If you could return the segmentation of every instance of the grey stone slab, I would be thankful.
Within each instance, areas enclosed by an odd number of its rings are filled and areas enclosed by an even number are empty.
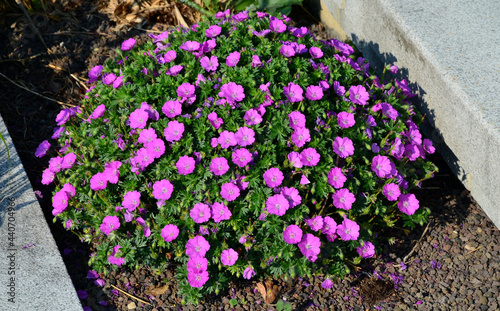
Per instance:
[[[453,0],[322,0],[323,6],[335,17],[343,32],[349,36],[374,67],[383,68],[384,64],[397,64],[401,71],[397,78],[406,78],[418,96],[414,103],[426,116],[430,126],[426,128],[426,134],[432,139],[450,167],[495,224],[500,228],[500,57],[500,1],[494,0],[475,1]]]
[[[0,140],[0,289],[0,310],[15,310],[26,311],[37,310],[65,311],[82,310],[81,304],[40,207],[26,173],[2,118],[0,116],[0,132],[4,137],[7,147]],[[10,169],[9,164],[7,148],[10,154]]]

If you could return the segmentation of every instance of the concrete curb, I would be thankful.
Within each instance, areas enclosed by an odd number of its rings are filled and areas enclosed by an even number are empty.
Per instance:
[[[500,90],[500,60],[495,56],[500,55],[500,2],[494,0],[475,2],[463,0],[446,1],[382,0],[324,0],[316,4],[315,11],[320,13],[323,23],[337,33],[337,38],[349,37],[370,62],[371,66],[380,69],[386,64],[396,64],[401,70],[397,78],[405,78],[416,93],[415,105],[425,114],[430,126],[423,129],[425,133],[431,139],[450,167],[497,227],[500,228]]]
[[[32,187],[3,120],[0,115],[0,132],[5,140],[10,154],[10,174],[7,149],[2,141],[0,141],[0,268],[0,310],[17,310],[24,311],[37,310],[65,311],[82,310],[81,304],[43,214]]]

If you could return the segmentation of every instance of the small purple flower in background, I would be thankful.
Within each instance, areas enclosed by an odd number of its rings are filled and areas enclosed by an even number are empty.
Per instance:
[[[321,286],[321,287],[325,289],[329,289],[333,287],[333,283],[330,278],[325,279],[322,283]]]
[[[337,224],[334,219],[329,216],[325,216],[323,220],[323,224],[322,233],[327,234],[335,234],[337,229]]]
[[[359,255],[360,256],[364,258],[370,258],[374,256],[375,254],[375,247],[371,242],[361,241],[361,246],[357,247],[357,251]]]
[[[305,128],[306,122],[306,120],[305,115],[298,111],[293,111],[288,115],[290,127],[295,130],[301,128]]]
[[[217,157],[219,158],[214,158],[211,162],[210,166],[210,170],[214,175],[221,176],[229,170],[228,162],[227,161],[224,157]]]
[[[221,31],[221,27],[216,25],[211,25],[205,32],[206,36],[210,38],[213,38],[219,35]]]
[[[177,95],[182,98],[188,98],[192,96],[194,94],[195,90],[195,86],[187,82],[182,84],[177,88]]]
[[[359,226],[356,222],[351,220],[347,218],[344,218],[343,222],[339,225],[337,227],[337,232],[340,237],[343,241],[353,240],[357,240],[357,239],[359,235],[359,231],[360,227]]]
[[[120,245],[116,245],[113,249],[111,254],[108,258],[109,263],[114,264],[118,266],[120,266],[125,262],[124,258],[117,258],[116,255],[118,253],[123,253],[119,250],[121,247]]]
[[[271,214],[273,214],[279,216],[283,216],[289,208],[289,204],[287,199],[281,194],[277,194],[268,198],[266,202],[266,210]]]
[[[237,84],[233,82],[229,82],[229,83],[222,85],[220,89],[219,96],[225,98],[229,104],[234,104],[237,102],[241,102],[245,97],[244,90],[242,86]]]
[[[302,164],[302,165],[306,166],[313,167],[317,165],[320,159],[320,154],[313,148],[305,148],[300,154],[300,160]]]
[[[415,161],[420,155],[421,157],[419,146],[412,143],[413,144],[409,144],[405,145],[404,151],[404,155],[411,161]]]
[[[216,112],[210,112],[212,113],[208,114],[207,118],[212,126],[216,129],[219,129],[224,122],[223,119],[218,117]]]
[[[138,128],[143,129],[146,125],[146,123],[149,117],[148,113],[141,109],[136,109],[135,111],[131,113],[129,118],[130,126],[131,128],[136,129]]]
[[[369,95],[364,86],[360,85],[356,86],[351,86],[349,89],[349,100],[352,102],[356,104],[362,105],[366,105],[369,98]]]
[[[252,55],[252,61],[251,66],[255,68],[256,67],[261,65],[263,63],[260,60],[259,56],[257,55]]]
[[[123,84],[124,76],[120,75],[122,76],[119,76],[114,80],[112,85],[113,89],[116,89],[122,86]]]
[[[65,130],[65,127],[54,127],[54,132],[51,138],[52,139],[56,140],[57,139],[58,139]]]
[[[35,152],[35,156],[37,157],[41,157],[45,156],[51,146],[51,144],[47,141],[49,140],[44,140],[37,148]]]
[[[347,189],[343,188],[335,191],[336,192],[332,195],[333,199],[333,205],[338,208],[346,210],[350,210],[352,206],[352,203],[356,202],[355,201],[355,196]]]
[[[233,21],[240,22],[246,20],[248,17],[248,12],[246,11],[242,11],[232,16],[231,18]]]
[[[143,144],[146,145],[153,141],[155,139],[157,139],[157,135],[155,131],[155,129],[151,128],[147,129],[142,130],[139,134],[138,141],[138,142]]]
[[[424,139],[423,142],[423,148],[427,153],[432,154],[435,152],[435,147],[433,147],[432,141],[428,139]]]
[[[88,296],[88,294],[86,290],[77,290],[77,294],[80,300],[83,300],[87,298]]]
[[[340,85],[341,84],[337,81],[334,81],[333,85],[334,89],[334,90],[338,96],[343,96],[345,93],[345,87]]]
[[[308,219],[305,221],[310,228],[311,230],[316,232],[323,228],[323,217],[321,216],[317,216],[310,219]]]
[[[319,238],[311,234],[305,234],[302,238],[302,239],[298,244],[298,246],[302,254],[311,262],[315,262],[316,259],[320,252],[320,247],[321,243]]]
[[[401,262],[400,265],[400,269],[403,270],[407,269],[407,265],[403,262]]]
[[[100,104],[102,105],[97,106],[93,112],[90,117],[92,119],[96,119],[102,117],[104,114],[106,109],[104,104]]]
[[[401,193],[398,185],[394,183],[390,183],[384,185],[382,193],[389,201],[397,201],[397,200]]]
[[[301,229],[297,225],[291,224],[293,225],[290,225],[284,230],[283,235],[284,239],[287,244],[296,244],[300,242],[302,238],[303,233]]]
[[[276,187],[278,187],[282,182],[284,178],[284,176],[282,172],[277,168],[269,168],[263,175],[264,180],[267,186],[271,188]]]
[[[222,197],[228,201],[233,201],[240,195],[240,191],[239,188],[232,183],[226,183],[222,185],[220,193]]]
[[[204,257],[206,253],[210,248],[210,244],[208,242],[204,237],[200,236],[196,236],[193,238],[189,239],[189,240],[186,245],[186,254],[190,257]]]
[[[140,196],[141,196],[140,192],[136,191],[128,191],[124,196],[123,203],[122,201],[122,206],[128,210],[129,212],[133,212],[140,204]]]
[[[194,171],[195,167],[195,162],[194,158],[187,156],[183,156],[179,158],[180,159],[176,162],[176,166],[178,170],[179,175],[185,175],[190,174]]]
[[[249,280],[256,274],[253,268],[252,267],[248,267],[244,270],[243,274],[243,278],[244,278],[248,280]]]
[[[256,125],[261,123],[262,121],[262,117],[257,110],[252,108],[252,109],[247,110],[244,116],[245,121],[247,124],[248,125]]]
[[[328,183],[332,186],[337,189],[342,188],[344,184],[347,179],[340,168],[337,167],[333,167],[329,172],[327,177],[328,179]]]
[[[61,170],[62,162],[63,158],[59,156],[58,157],[54,157],[49,160],[49,170],[55,173],[59,172]]]
[[[401,212],[402,212],[408,215],[413,215],[415,212],[419,207],[419,202],[416,198],[414,194],[402,194],[399,196],[399,200],[397,204],[397,205]]]
[[[123,51],[127,51],[132,50],[136,42],[136,40],[132,38],[129,38],[122,43],[121,48]]]
[[[271,16],[271,21],[269,25],[269,29],[274,32],[277,33],[281,33],[287,30],[285,29],[287,28],[284,22],[273,16]]]
[[[161,231],[161,235],[164,239],[166,242],[170,242],[176,239],[179,233],[178,227],[177,226],[172,224],[167,224]]]
[[[60,111],[56,117],[56,121],[58,126],[60,126],[64,124],[69,120],[70,116],[70,110],[68,109],[64,109]]]
[[[317,47],[311,47],[309,50],[309,52],[313,58],[321,58],[323,55],[323,53],[321,49]]]
[[[206,222],[210,219],[211,213],[210,209],[208,205],[203,203],[198,203],[194,205],[193,209],[190,210],[190,215],[192,219],[193,219],[195,223],[202,223]]]
[[[300,155],[298,152],[292,151],[294,152],[289,153],[287,157],[292,166],[296,168],[302,168],[303,166]]]
[[[248,146],[254,143],[255,139],[255,133],[253,129],[246,127],[240,127],[234,135],[235,138],[237,142],[237,144],[243,147]]]
[[[216,56],[211,56],[210,58],[206,56],[204,56],[200,61],[201,66],[207,71],[216,71],[219,64]]]
[[[230,248],[227,250],[222,251],[221,256],[221,261],[223,265],[228,266],[232,266],[237,261],[238,257],[238,253],[231,248]]]
[[[201,46],[199,42],[195,41],[187,41],[183,43],[179,48],[182,50],[190,52],[197,51]]]
[[[165,54],[163,59],[164,61],[164,62],[168,63],[174,60],[175,60],[175,59],[177,55],[176,51],[172,50],[169,51]]]
[[[268,29],[265,29],[261,31],[253,31],[252,34],[258,37],[262,38],[264,37],[272,31]]]
[[[95,271],[93,270],[89,270],[87,274],[87,279],[95,279],[99,278],[99,274]]]
[[[96,81],[101,75],[102,71],[104,67],[100,65],[94,67],[89,71],[88,75],[89,77],[89,81],[86,83],[92,83]]]
[[[220,135],[218,139],[218,143],[220,144],[223,149],[226,149],[232,146],[233,146],[237,145],[237,141],[233,132],[231,132],[224,130]]]
[[[298,190],[292,187],[283,187],[283,188],[280,193],[281,194],[287,199],[289,203],[289,207],[292,208],[300,204],[301,204],[302,199],[300,195]]]
[[[55,173],[49,170],[50,169],[45,169],[42,174],[42,178],[41,183],[45,185],[47,185],[51,183],[54,179],[55,177]]]
[[[165,127],[164,133],[165,139],[170,142],[172,142],[177,141],[181,139],[184,131],[184,124],[174,120],[175,121],[169,121],[169,122],[166,129]]]
[[[312,101],[314,101],[322,99],[324,95],[323,93],[323,89],[319,86],[313,85],[311,85],[307,87],[306,92],[306,98]]]
[[[167,70],[166,75],[175,76],[177,76],[184,67],[180,65],[175,65],[173,66]]]
[[[373,158],[371,166],[373,172],[374,171],[378,177],[382,178],[390,176],[392,170],[391,165],[391,161],[385,156],[377,155]]]
[[[212,204],[212,217],[217,224],[223,220],[229,220],[232,215],[232,214],[226,205],[222,203],[216,202]]]
[[[281,46],[280,50],[280,54],[285,57],[291,57],[295,56],[295,52],[294,48],[291,45],[285,44]]]
[[[163,179],[164,180],[156,181],[153,185],[153,195],[155,199],[164,201],[169,199],[170,198],[173,191],[173,186],[169,180]]]
[[[354,148],[353,143],[349,138],[345,137],[336,137],[333,144],[333,150],[336,154],[342,158],[345,158],[349,156],[354,154]]]
[[[283,92],[287,99],[291,102],[299,102],[303,100],[303,95],[302,97],[303,92],[302,88],[300,86],[290,82],[288,85],[283,87]]]
[[[109,85],[113,83],[116,79],[116,75],[112,73],[110,73],[108,74],[104,77],[103,83],[106,85]]]
[[[300,183],[301,185],[305,185],[310,183],[309,179],[304,175],[302,175],[301,178]]]
[[[120,226],[120,222],[118,217],[116,216],[107,216],[105,217],[104,217],[103,221],[100,227],[101,230],[104,234],[109,235],[112,231],[117,230]]]
[[[210,143],[212,148],[215,148],[219,145],[218,140],[218,139],[214,137],[213,139],[212,137]]]
[[[240,53],[236,51],[231,53],[230,53],[226,59],[226,65],[230,67],[235,67],[238,63],[240,59]]]
[[[345,111],[341,112],[337,115],[338,121],[337,119],[339,127],[343,128],[345,128],[343,129],[352,127],[355,123],[354,115],[352,113],[344,112]]]
[[[311,139],[309,130],[306,128],[297,128],[299,129],[295,129],[291,137],[293,143],[299,148],[304,146],[307,141],[308,143]]]

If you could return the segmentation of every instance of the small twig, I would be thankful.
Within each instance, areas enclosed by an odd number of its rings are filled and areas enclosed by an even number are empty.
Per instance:
[[[183,26],[187,28],[189,28],[189,26],[184,19],[182,15],[176,5],[174,5],[174,9],[175,15],[179,23]]]
[[[82,83],[82,79],[78,78],[78,77],[71,73],[68,74],[86,90],[88,90],[88,89],[87,85],[83,82]],[[55,69],[60,71],[64,71],[66,70],[58,66],[52,64],[48,64],[47,66],[52,69]]]
[[[110,34],[99,32],[87,32],[69,31],[58,31],[60,32],[48,33],[44,33],[44,35],[81,35],[79,34],[93,35],[110,36]]]
[[[137,297],[132,295],[121,289],[111,284],[110,285],[110,286],[118,290],[124,294],[130,297],[139,301],[148,305],[152,305],[151,304]]]
[[[470,251],[463,256],[466,256],[480,249],[481,247],[482,249],[482,245],[480,245],[480,246]]]
[[[47,46],[37,27],[36,27],[34,23],[23,4],[21,0],[16,0],[16,2],[21,9],[28,20],[31,26],[40,40],[44,46],[48,54],[50,55],[50,51]]]
[[[55,102],[64,107],[74,107],[74,105],[67,104],[45,96],[29,89],[15,82],[3,74],[1,72],[0,75],[6,79],[10,82],[19,87],[31,93],[39,96],[45,99]]]
[[[406,255],[403,259],[403,263],[406,264],[406,260],[412,255],[416,248],[419,244],[425,235],[432,221],[429,221],[429,222],[426,227],[422,235],[418,241],[414,246],[408,255]]]

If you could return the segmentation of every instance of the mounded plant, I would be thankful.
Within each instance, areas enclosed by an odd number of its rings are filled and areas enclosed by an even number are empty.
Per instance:
[[[336,40],[319,41],[304,28],[287,27],[288,18],[242,12],[232,16],[226,10],[191,28],[180,28],[151,37],[151,41],[138,47],[134,39],[125,40],[118,51],[120,58],[95,67],[89,73],[91,87],[79,107],[61,110],[52,139],[58,142],[58,156],[52,157],[42,177],[43,184],[56,183],[56,190],[53,196],[53,216],[96,248],[88,263],[101,274],[122,266],[134,267],[145,266],[160,270],[174,264],[180,291],[188,302],[195,302],[205,294],[219,291],[234,279],[325,274],[323,287],[331,286],[331,277],[349,274],[349,265],[359,264],[362,259],[374,256],[380,242],[388,239],[387,232],[398,220],[410,227],[424,222],[429,213],[410,191],[438,170],[425,156],[435,151],[430,140],[422,138],[417,125],[423,120],[407,99],[412,96],[405,81],[388,81],[371,74],[367,62],[355,54],[351,46]],[[37,156],[43,156],[51,146],[46,140],[37,151]]]

